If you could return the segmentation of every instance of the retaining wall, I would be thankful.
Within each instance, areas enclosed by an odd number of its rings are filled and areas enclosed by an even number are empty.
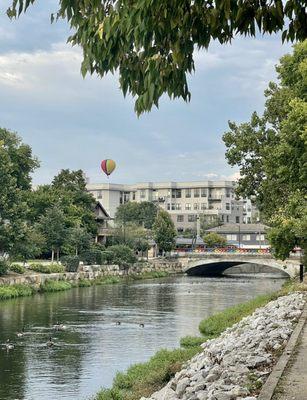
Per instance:
[[[0,277],[0,285],[28,284],[37,287],[45,283],[46,280],[56,280],[54,281],[62,280],[70,282],[76,282],[81,279],[86,279],[93,280],[100,277],[107,276],[120,276],[139,275],[150,272],[167,272],[171,274],[175,274],[182,273],[182,266],[180,262],[176,262],[164,260],[155,260],[151,262],[141,263],[135,264],[129,267],[123,267],[116,265],[102,265],[80,266],[78,272],[53,273],[49,274],[33,273],[21,275],[15,274],[3,277]]]

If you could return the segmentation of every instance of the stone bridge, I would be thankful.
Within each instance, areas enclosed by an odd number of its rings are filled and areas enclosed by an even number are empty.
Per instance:
[[[181,255],[179,258],[181,262],[183,271],[189,275],[215,276],[220,274],[232,267],[245,264],[249,264],[258,265],[261,272],[261,267],[269,267],[270,270],[280,271],[292,278],[299,274],[299,263],[300,265],[299,257],[292,257],[284,261],[275,259],[271,254],[265,254],[223,253],[204,253],[200,254]],[[269,268],[263,268],[267,271]]]

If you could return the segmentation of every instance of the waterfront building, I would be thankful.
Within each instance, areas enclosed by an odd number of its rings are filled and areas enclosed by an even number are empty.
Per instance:
[[[151,182],[132,184],[114,184],[110,183],[96,184],[87,183],[87,189],[103,206],[110,218],[114,218],[118,206],[130,201],[135,202],[147,201],[156,203],[163,209],[169,212],[175,224],[178,234],[190,229],[195,230],[198,219],[204,219],[208,224],[216,222],[221,223],[226,223],[247,224],[252,222],[253,216],[253,208],[250,200],[246,199],[236,199],[234,192],[236,183],[233,181],[199,181],[197,182],[165,182],[155,183]]]
[[[206,230],[206,233],[214,232],[219,234],[224,237],[227,241],[227,245],[233,245],[237,247],[242,248],[265,249],[270,247],[269,243],[266,237],[266,231],[268,228],[267,226],[259,223],[255,224],[226,224],[209,229]]]

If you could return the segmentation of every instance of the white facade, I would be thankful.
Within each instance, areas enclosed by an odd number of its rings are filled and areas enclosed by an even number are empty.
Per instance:
[[[101,202],[112,219],[115,215],[118,205],[131,201],[139,202],[146,201],[155,202],[162,208],[170,213],[177,229],[180,232],[186,229],[196,229],[196,220],[199,216],[203,216],[207,219],[213,218],[217,218],[223,223],[248,223],[252,222],[252,208],[250,200],[241,199],[236,201],[234,193],[235,182],[231,181],[201,181],[197,182],[169,182],[153,183],[153,182],[133,184],[133,185],[107,183],[103,184],[88,184],[87,189],[94,196],[97,201]]]

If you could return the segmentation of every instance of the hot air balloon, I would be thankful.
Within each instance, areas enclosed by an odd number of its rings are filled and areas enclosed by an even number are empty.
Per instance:
[[[116,167],[116,162],[110,159],[106,159],[101,162],[101,168],[105,174],[109,177],[109,175],[113,172]]]

